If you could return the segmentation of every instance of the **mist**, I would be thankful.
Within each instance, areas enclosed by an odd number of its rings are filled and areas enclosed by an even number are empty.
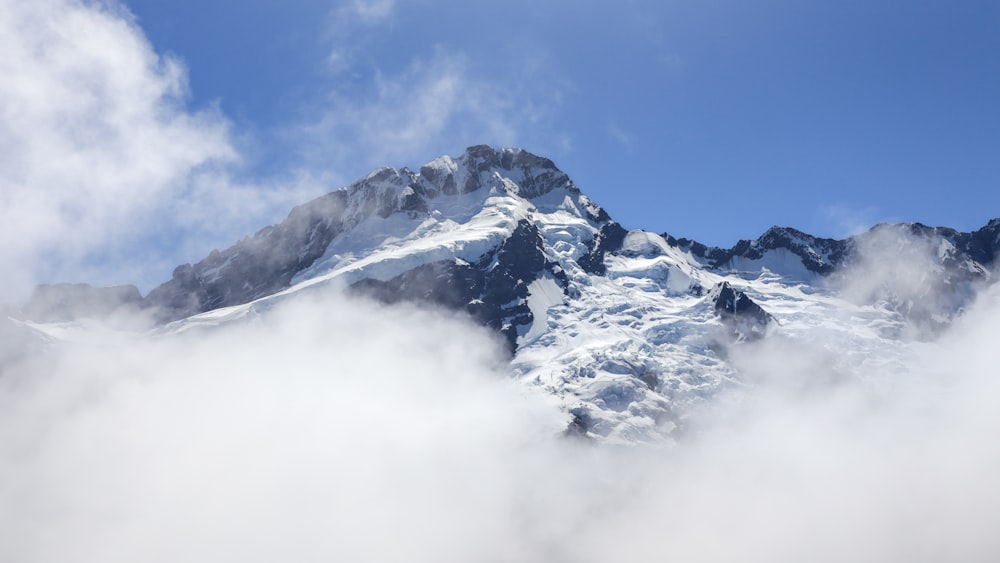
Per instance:
[[[533,471],[531,453],[504,460],[503,455],[533,451],[545,436],[558,434],[565,417],[525,394],[499,374],[502,356],[492,336],[466,322],[407,309],[383,310],[333,297],[300,301],[222,329],[198,329],[175,336],[133,339],[124,334],[59,350],[56,359],[19,366],[0,380],[0,530],[0,559],[11,561],[136,561],[413,560],[414,554],[469,553],[500,519],[515,517],[520,495],[514,485]],[[487,519],[466,512],[474,507]]]
[[[107,326],[97,322],[59,325],[73,337],[58,342],[0,314],[0,562],[37,563],[352,561],[398,562],[813,561],[993,561],[1000,557],[1000,462],[996,339],[1000,326],[1000,291],[983,291],[945,331],[910,342],[898,370],[876,363],[844,366],[850,341],[796,340],[776,333],[728,352],[744,383],[686,415],[674,446],[610,446],[564,435],[571,418],[541,391],[515,382],[497,337],[463,317],[409,307],[377,305],[333,290],[299,296],[236,321],[182,331],[137,332],[149,321],[126,312]],[[0,128],[0,179],[5,197],[0,212],[5,298],[27,294],[38,281],[159,282],[178,264],[248,232],[246,217],[268,217],[316,187],[264,186],[234,179],[242,156],[232,124],[214,108],[188,108],[183,62],[158,54],[116,2],[47,1],[4,4],[0,89],[8,126]],[[873,256],[862,285],[843,290],[851,300],[869,300],[893,281],[899,301],[938,304],[921,275],[936,249],[914,245],[907,270]],[[441,88],[465,84],[463,61],[445,57],[428,65],[445,71]],[[380,104],[360,107],[362,116],[377,116],[414,89],[387,87]],[[347,115],[321,122],[350,145],[359,126]],[[468,103],[431,124],[435,132],[476,107]],[[507,103],[486,88],[469,88],[492,107]],[[391,146],[369,134],[361,138],[362,147]],[[900,245],[873,245],[876,252],[900,255]]]
[[[737,349],[733,360],[749,384],[690,417],[676,447],[609,447],[563,436],[569,418],[542,395],[509,380],[500,346],[491,334],[464,319],[407,307],[385,307],[332,292],[297,298],[229,324],[155,336],[111,331],[8,364],[0,383],[0,560],[11,561],[459,561],[639,561],[652,557],[707,561],[921,561],[994,559],[1000,548],[992,523],[1000,516],[999,452],[994,443],[1000,419],[991,403],[997,389],[990,334],[996,334],[1000,294],[989,291],[946,335],[932,343],[914,343],[912,361],[904,374],[846,377],[831,371],[824,351],[774,338]]]
[[[253,143],[217,106],[195,107],[191,104],[187,69],[183,60],[156,51],[131,13],[118,0],[1,0],[0,7],[0,73],[5,77],[0,83],[0,190],[0,259],[6,266],[0,283],[1,302],[24,302],[37,282],[87,282],[102,285],[133,283],[145,291],[168,279],[175,265],[201,258],[212,250],[281,218],[294,205],[330,189],[309,172],[292,172],[271,178],[247,178],[247,144]]]

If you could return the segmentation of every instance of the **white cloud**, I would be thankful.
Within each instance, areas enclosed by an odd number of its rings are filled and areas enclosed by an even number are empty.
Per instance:
[[[98,246],[112,243],[138,215],[148,215],[161,196],[183,182],[195,167],[236,158],[223,120],[213,112],[187,113],[181,109],[186,89],[184,70],[178,61],[157,56],[135,27],[108,6],[56,0],[36,2],[4,2],[5,17],[0,18],[0,49],[6,54],[0,61],[0,106],[3,112],[0,133],[0,178],[4,195],[0,223],[5,242],[3,263],[26,265],[25,281],[30,281],[36,269],[46,268],[34,260],[74,260]]]
[[[5,241],[0,258],[7,267],[2,289],[7,297],[23,298],[28,287],[39,279],[66,279],[103,269],[104,281],[156,281],[169,277],[169,269],[130,279],[122,274],[144,271],[154,260],[176,261],[175,240],[182,229],[189,242],[235,238],[273,201],[281,198],[281,190],[233,181],[230,171],[241,162],[228,121],[214,109],[188,110],[186,72],[180,60],[156,54],[126,10],[113,1],[43,0],[35,2],[4,0],[0,5],[0,73],[4,78],[0,83],[0,236]],[[199,215],[176,215],[180,207]],[[163,238],[159,248],[148,243]],[[99,264],[114,255],[115,261]]]
[[[0,391],[0,559],[14,561],[257,561],[292,560],[467,561],[637,561],[659,556],[685,560],[802,561],[993,560],[1000,551],[993,524],[1000,519],[997,395],[993,350],[1000,306],[994,290],[939,342],[923,345],[904,375],[862,374],[884,384],[873,388],[842,380],[825,362],[836,349],[764,343],[733,356],[756,387],[701,418],[679,448],[667,451],[575,447],[553,438],[566,418],[509,386],[488,336],[464,323],[406,309],[388,311],[334,299],[293,303],[242,325],[186,336],[83,344],[4,369]],[[236,216],[266,212],[285,196],[233,181],[227,167],[239,159],[227,121],[215,112],[186,110],[184,67],[155,53],[123,12],[111,5],[54,0],[23,3],[0,0],[0,183],[3,263],[24,265],[23,283],[61,259],[80,265],[88,255],[126,251],[115,238],[176,229],[219,234]],[[478,78],[464,57],[439,51],[394,75],[378,75],[371,100],[335,95],[311,133],[319,151],[337,162],[395,163],[453,148],[454,139],[516,144],[558,99],[525,95],[517,80]]]
[[[521,507],[537,501],[516,487],[535,471],[545,471],[538,449],[563,428],[567,417],[519,391],[503,376],[501,347],[484,329],[456,320],[403,308],[385,310],[332,296],[312,297],[279,307],[244,325],[131,343],[118,340],[68,349],[52,363],[6,372],[0,380],[0,525],[0,559],[12,561],[239,561],[420,560],[466,560],[488,541],[493,556],[514,560],[523,539],[516,536]]]
[[[346,10],[365,24],[372,25],[384,22],[392,16],[395,8],[395,0],[354,0],[345,6]]]
[[[903,373],[863,373],[866,383],[840,377],[830,368],[828,342],[766,341],[734,351],[733,359],[750,383],[693,419],[678,446],[666,450],[583,445],[555,437],[568,419],[505,378],[497,346],[483,330],[457,320],[408,309],[382,308],[327,295],[292,301],[238,325],[148,340],[92,342],[7,371],[0,380],[0,530],[0,559],[15,561],[275,561],[375,560],[380,561],[647,561],[652,554],[684,561],[990,561],[1000,552],[993,524],[1000,516],[1000,486],[995,477],[1000,451],[995,445],[1000,419],[992,399],[1000,391],[993,367],[1000,294],[993,290],[943,340],[916,347]]]

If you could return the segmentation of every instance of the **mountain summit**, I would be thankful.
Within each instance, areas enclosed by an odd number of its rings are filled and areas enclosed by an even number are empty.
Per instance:
[[[556,398],[566,412],[572,433],[615,442],[669,440],[693,407],[727,387],[746,384],[729,351],[771,338],[807,341],[820,325],[825,347],[863,339],[863,346],[845,346],[834,367],[849,375],[861,364],[883,362],[888,370],[910,340],[931,338],[974,298],[978,287],[990,282],[1000,239],[1000,219],[971,234],[917,224],[883,225],[846,240],[819,239],[791,228],[773,227],[756,240],[743,240],[730,249],[710,248],[695,241],[641,230],[627,231],[585,195],[550,160],[516,148],[495,149],[481,144],[456,157],[441,156],[416,170],[379,168],[361,180],[293,209],[285,219],[199,261],[177,267],[170,279],[142,298],[127,288],[104,290],[63,284],[43,287],[23,310],[37,321],[65,320],[81,312],[98,316],[124,304],[107,300],[119,294],[153,312],[168,332],[219,321],[219,315],[206,313],[226,308],[233,319],[260,309],[267,303],[321,284],[336,284],[383,302],[409,301],[463,312],[499,333],[510,353],[513,377]]]

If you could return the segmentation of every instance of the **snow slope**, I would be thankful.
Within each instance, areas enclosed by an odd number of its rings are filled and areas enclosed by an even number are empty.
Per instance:
[[[882,276],[865,261],[885,238],[875,231],[860,242],[817,239],[791,229],[773,228],[760,238],[723,251],[641,230],[626,232],[549,161],[518,149],[496,149],[478,146],[457,157],[440,157],[415,171],[381,168],[358,182],[293,210],[287,219],[193,265],[180,266],[172,279],[146,297],[146,306],[169,313],[156,334],[206,329],[263,315],[276,303],[310,291],[338,288],[361,291],[384,301],[416,301],[425,305],[465,311],[506,338],[511,350],[510,373],[527,391],[547,396],[565,412],[568,426],[580,434],[611,443],[670,442],[692,413],[724,391],[751,385],[730,354],[759,345],[758,339],[818,350],[836,372],[850,378],[893,372],[917,344],[910,329],[923,302],[935,322],[944,323],[975,295],[976,284],[989,283],[992,255],[984,249],[1000,241],[1000,223],[993,222],[981,232],[965,234],[944,230],[918,231],[934,252],[916,254],[934,261],[913,266],[938,276],[899,286],[901,268]],[[76,339],[67,324],[32,323],[31,328],[59,341]],[[851,291],[853,279],[874,280],[873,290]],[[930,292],[945,298],[928,301]]]

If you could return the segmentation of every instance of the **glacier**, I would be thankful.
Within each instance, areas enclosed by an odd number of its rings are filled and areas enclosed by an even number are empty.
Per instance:
[[[671,443],[684,434],[693,414],[710,406],[721,394],[736,395],[755,384],[735,357],[767,342],[821,351],[831,371],[855,379],[891,378],[905,370],[905,359],[935,340],[993,280],[994,259],[1000,244],[1000,219],[971,234],[916,224],[882,225],[845,240],[820,239],[787,227],[774,227],[755,240],[741,241],[729,249],[713,248],[668,234],[622,227],[549,160],[517,148],[497,149],[480,144],[460,155],[439,157],[416,170],[380,168],[359,181],[293,209],[286,220],[247,237],[197,263],[178,266],[171,279],[140,299],[125,288],[129,303],[112,303],[105,308],[132,307],[155,319],[147,336],[196,332],[265,317],[277,304],[333,288],[358,298],[387,303],[407,302],[463,314],[494,331],[508,353],[508,374],[525,392],[545,398],[563,414],[567,434],[610,444]],[[7,322],[12,330],[43,347],[87,338],[101,312],[87,289],[47,286]]]

